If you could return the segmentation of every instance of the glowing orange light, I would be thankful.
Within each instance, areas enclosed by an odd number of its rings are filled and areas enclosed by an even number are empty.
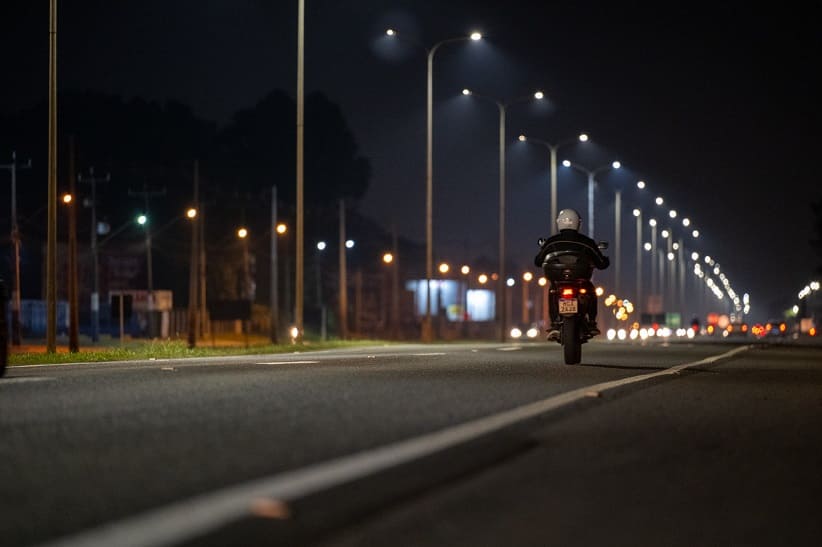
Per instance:
[[[573,296],[574,292],[572,288],[564,288],[561,293],[563,297],[572,296]]]
[[[811,327],[808,332],[809,335],[811,336],[815,336],[816,334],[816,329],[815,327]]]
[[[781,332],[785,332],[786,330],[786,325],[785,323],[781,323],[779,326],[779,331]]]

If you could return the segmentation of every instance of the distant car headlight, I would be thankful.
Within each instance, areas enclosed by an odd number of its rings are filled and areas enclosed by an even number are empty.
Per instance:
[[[530,327],[526,333],[526,334],[528,338],[535,338],[538,336],[539,332],[537,328],[533,327]]]
[[[515,327],[511,329],[510,334],[511,337],[516,339],[521,338],[522,334],[522,332],[519,328]]]

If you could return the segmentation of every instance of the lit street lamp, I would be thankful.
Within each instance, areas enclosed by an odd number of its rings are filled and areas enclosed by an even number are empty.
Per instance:
[[[11,297],[11,344],[15,346],[21,346],[21,325],[20,321],[21,303],[21,244],[19,228],[17,220],[17,170],[31,168],[32,163],[30,158],[25,165],[18,165],[16,158],[16,152],[12,152],[12,160],[11,164],[0,165],[0,169],[9,169],[11,176],[11,198],[10,202],[11,208],[11,240],[14,251],[14,270]]]
[[[197,308],[197,283],[199,267],[198,260],[199,256],[198,243],[198,234],[197,209],[193,207],[186,210],[186,217],[191,223],[192,232],[190,253],[190,257],[188,317],[188,329],[187,338],[188,348],[192,349],[196,346],[197,322],[198,317]]]
[[[249,312],[251,309],[251,304],[254,299],[250,270],[250,260],[248,243],[249,237],[249,233],[248,229],[244,227],[237,228],[236,236],[242,241],[243,261],[243,289],[241,297],[249,301]],[[247,337],[249,333],[249,321],[248,319],[243,322],[243,329],[247,342]]]
[[[483,36],[478,32],[474,32],[467,36],[461,36],[440,41],[430,48],[424,48],[427,53],[427,98],[426,115],[427,119],[426,154],[426,313],[421,332],[422,341],[430,342],[433,336],[431,320],[431,292],[430,285],[433,274],[433,230],[432,225],[433,203],[432,195],[433,185],[432,179],[433,167],[433,121],[433,62],[436,51],[444,44],[468,40],[479,41]],[[388,29],[385,34],[394,39],[399,36],[396,30]]]
[[[594,236],[595,221],[594,214],[594,198],[595,176],[600,173],[613,169],[618,169],[622,166],[619,161],[615,161],[610,164],[606,165],[590,170],[578,164],[565,159],[562,163],[564,167],[571,167],[587,175],[588,179],[588,218],[587,222],[589,235],[592,239]]]
[[[583,133],[578,136],[577,138],[553,144],[543,140],[527,137],[524,135],[519,135],[519,141],[532,143],[544,146],[550,150],[550,187],[551,235],[557,234],[556,221],[558,212],[557,209],[557,151],[562,146],[576,142],[587,142],[589,137]]]
[[[544,94],[541,90],[506,103],[494,98],[482,95],[477,95],[468,89],[464,89],[462,93],[468,96],[473,95],[485,100],[491,101],[497,105],[499,112],[499,273],[500,279],[505,279],[505,209],[506,183],[505,166],[506,160],[505,149],[506,112],[508,107],[513,104],[529,101],[533,99],[540,100],[544,99]],[[500,296],[500,305],[497,311],[499,318],[499,339],[504,342],[507,338],[506,327],[506,304],[507,294],[501,282],[498,287],[498,292]]]
[[[327,340],[327,311],[323,297],[322,278],[322,253],[327,247],[326,241],[319,241],[316,245],[315,261],[316,275],[316,296],[317,302],[320,312],[320,336],[322,341]]]
[[[522,323],[525,328],[529,323],[529,312],[528,308],[529,298],[529,283],[533,278],[533,274],[530,272],[526,272],[523,274],[522,293]]]
[[[642,211],[638,208],[633,208],[633,215],[636,219],[636,292],[635,296],[638,310],[642,310],[642,226]]]
[[[651,295],[657,295],[657,276],[656,267],[657,241],[657,220],[651,217],[648,222],[651,229],[651,242],[650,246],[651,258]]]
[[[81,173],[76,177],[79,182],[90,184],[91,188],[91,197],[84,200],[86,206],[91,208],[91,234],[90,245],[92,257],[92,280],[93,284],[91,296],[91,314],[92,328],[91,339],[93,343],[99,341],[99,258],[97,237],[100,233],[96,213],[97,200],[96,193],[97,183],[106,182],[110,182],[111,178],[109,173],[104,177],[95,177],[93,166],[89,170],[89,175],[84,177]]]

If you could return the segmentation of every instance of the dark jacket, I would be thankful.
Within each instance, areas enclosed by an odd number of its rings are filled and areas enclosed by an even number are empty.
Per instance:
[[[604,269],[608,267],[610,263],[609,258],[603,255],[594,240],[574,230],[566,229],[551,237],[545,242],[536,256],[534,262],[537,267],[543,267],[546,255],[549,253],[557,251],[577,251],[590,262],[592,266],[598,269]]]

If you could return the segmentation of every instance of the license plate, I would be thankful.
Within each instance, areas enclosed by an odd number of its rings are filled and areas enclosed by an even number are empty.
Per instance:
[[[578,313],[578,303],[577,299],[559,299],[559,314],[574,314]]]

